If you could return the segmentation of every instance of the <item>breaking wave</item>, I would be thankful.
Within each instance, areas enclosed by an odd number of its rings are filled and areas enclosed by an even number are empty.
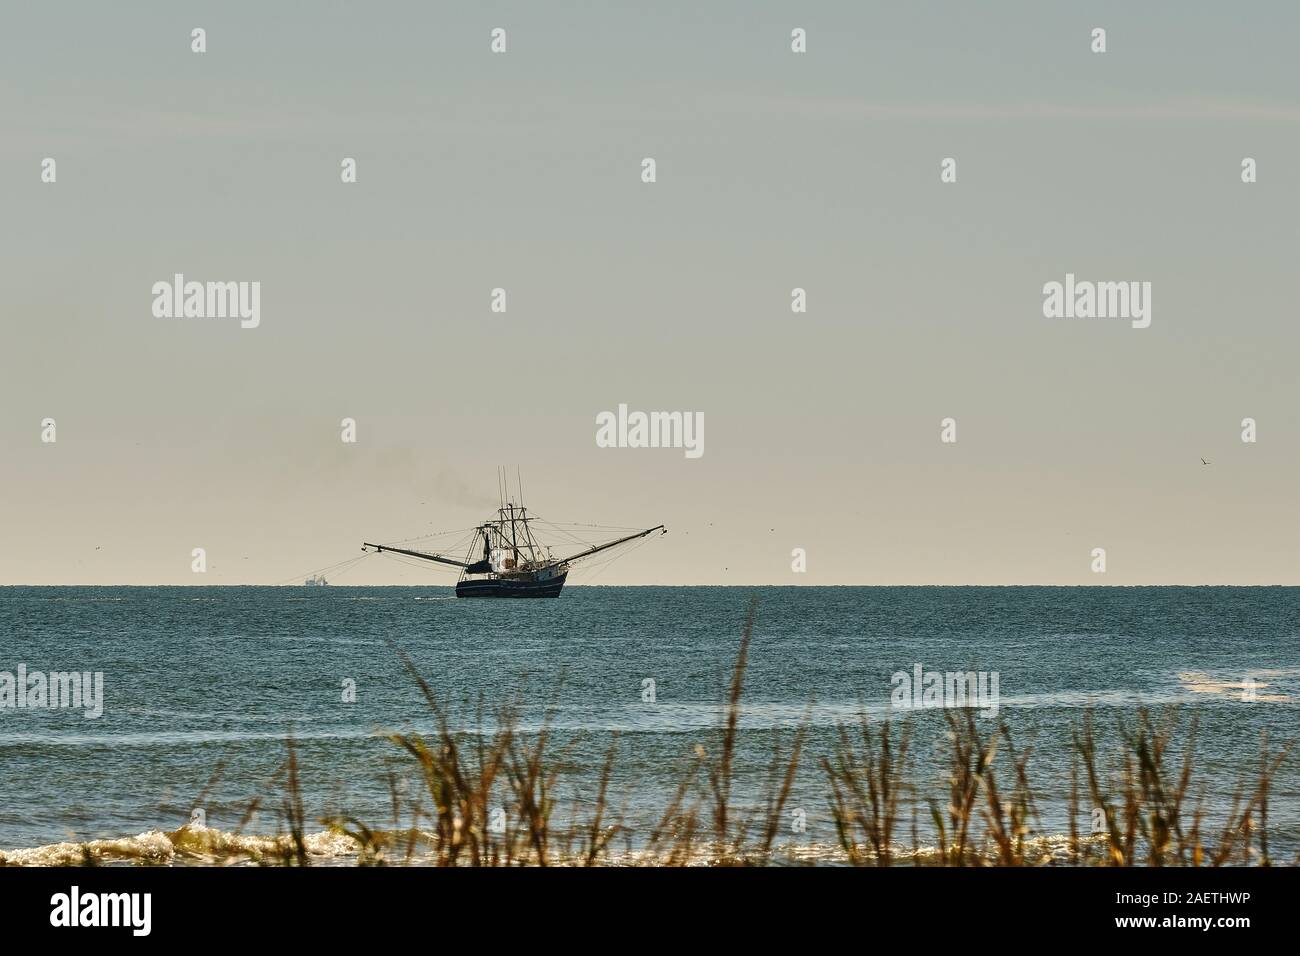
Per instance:
[[[295,843],[290,835],[250,835],[189,825],[173,832],[153,830],[130,837],[59,843],[0,852],[0,866],[54,867],[112,865],[189,866],[288,865],[295,855]],[[338,829],[305,834],[302,842],[311,866],[349,866],[361,861],[362,845]],[[763,862],[776,866],[847,865],[850,859],[840,845],[810,842],[775,846]],[[426,865],[435,861],[431,850],[433,835],[423,831],[380,832],[372,835],[391,849],[381,862],[399,865]],[[1050,833],[1025,840],[1025,858],[1040,866],[1069,865],[1072,857],[1070,836]],[[935,865],[942,861],[938,847],[896,845],[892,851],[894,865]],[[607,866],[659,866],[662,859],[645,850],[611,848],[600,864]],[[703,843],[692,848],[686,866],[712,866],[722,854],[720,848]],[[981,863],[996,864],[996,848],[991,845],[977,852]],[[1079,844],[1104,843],[1104,837],[1083,837]]]
[[[204,827],[187,826],[172,832],[153,830],[129,837],[78,842],[63,842],[26,849],[0,851],[0,866],[69,866],[115,864],[160,865],[187,865],[276,864],[294,852],[292,837],[233,833]],[[312,863],[347,862],[359,853],[359,844],[339,831],[327,830],[304,835],[303,843]]]

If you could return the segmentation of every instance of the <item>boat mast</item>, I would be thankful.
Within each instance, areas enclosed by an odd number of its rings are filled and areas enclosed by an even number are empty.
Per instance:
[[[520,519],[523,526],[526,546],[529,554],[529,561],[534,565],[538,563],[537,547],[532,535],[528,520],[522,488],[521,470],[517,465],[517,486],[518,490]]]
[[[532,535],[528,517],[526,513],[526,508],[521,507],[520,512],[527,547],[530,555],[530,558],[535,564],[538,560],[538,555],[539,547]]]
[[[513,501],[507,505],[509,512],[510,532],[510,543],[514,559],[517,564],[519,555]],[[505,510],[502,512],[504,520]]]

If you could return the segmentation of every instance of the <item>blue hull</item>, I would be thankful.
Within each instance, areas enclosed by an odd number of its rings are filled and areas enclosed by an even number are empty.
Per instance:
[[[567,572],[540,581],[498,578],[476,580],[464,579],[456,584],[456,597],[462,598],[558,598],[567,576]]]

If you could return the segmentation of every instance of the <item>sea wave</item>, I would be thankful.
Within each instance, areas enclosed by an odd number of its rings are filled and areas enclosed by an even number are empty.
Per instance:
[[[154,865],[206,865],[275,863],[286,859],[297,848],[289,835],[259,835],[243,834],[196,826],[187,826],[171,832],[152,830],[134,836],[81,842],[64,842],[24,849],[0,851],[0,866],[65,866],[119,864]],[[358,854],[360,847],[352,838],[336,829],[303,835],[303,846],[314,862],[345,861]]]
[[[1272,680],[1258,679],[1253,676],[1242,678],[1235,675],[1219,676],[1201,671],[1180,671],[1177,676],[1182,688],[1194,695],[1204,696],[1235,697],[1247,702],[1290,702],[1294,698],[1276,687],[1276,681],[1294,678],[1296,674],[1295,668],[1265,670],[1257,672],[1260,678],[1272,678]]]
[[[115,865],[183,866],[286,865],[297,861],[297,843],[291,835],[250,835],[191,825],[172,832],[153,830],[129,837],[60,843],[0,852],[0,866],[49,867]],[[371,832],[372,843],[388,850],[370,850],[365,856],[366,862],[416,866],[436,863],[433,834],[423,830]],[[356,839],[336,828],[302,835],[302,847],[311,865],[346,866],[363,861],[363,847]],[[776,866],[850,865],[850,857],[841,845],[809,841],[776,845],[759,862]],[[1032,866],[1069,865],[1076,848],[1067,834],[1047,834],[1026,839],[1024,859]],[[935,865],[943,862],[943,851],[934,845],[896,845],[890,851],[895,865]],[[601,858],[601,866],[662,866],[663,858],[648,849],[611,849]],[[702,842],[692,847],[688,857],[675,861],[688,866],[711,866],[725,860],[735,862],[737,855],[716,844]],[[975,865],[993,865],[998,859],[995,845],[973,849]],[[1080,837],[1078,847],[1104,847],[1104,836]],[[580,854],[549,860],[554,865],[576,865],[584,862]],[[859,861],[870,862],[875,859],[869,847],[858,848]]]

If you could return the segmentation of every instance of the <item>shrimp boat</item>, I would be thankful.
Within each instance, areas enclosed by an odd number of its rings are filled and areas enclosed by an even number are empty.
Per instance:
[[[543,523],[523,506],[508,502],[498,509],[497,516],[473,528],[468,550],[461,559],[447,553],[364,542],[362,551],[399,555],[456,567],[462,570],[455,589],[457,598],[558,598],[573,564],[658,532],[666,533],[664,526],[659,525],[582,549],[565,557],[555,558],[551,547],[540,543],[534,533],[534,524]]]

